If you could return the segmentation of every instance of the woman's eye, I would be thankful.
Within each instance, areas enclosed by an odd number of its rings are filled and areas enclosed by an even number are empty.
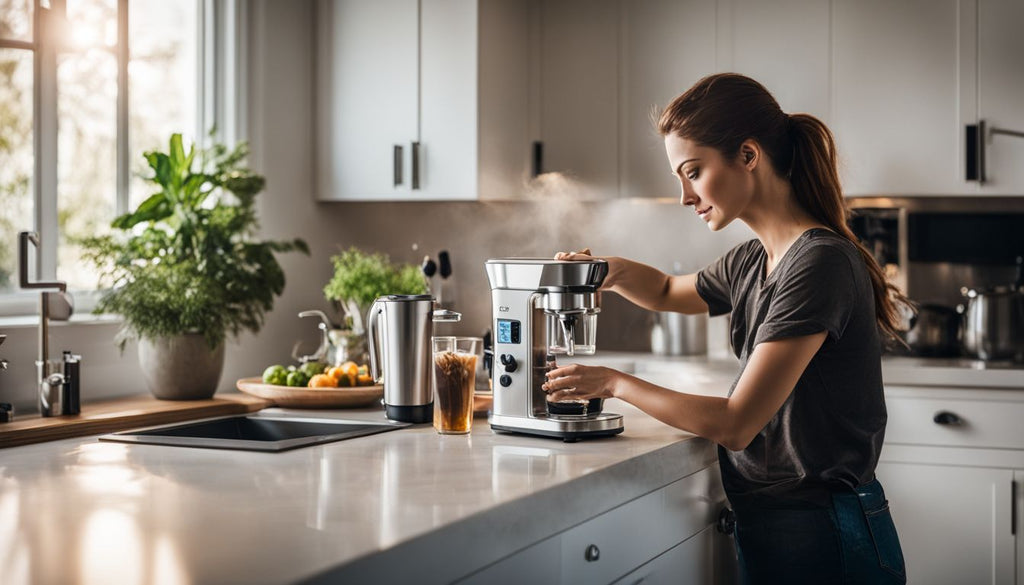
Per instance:
[[[695,169],[693,169],[686,172],[686,178],[691,181],[696,180],[699,174],[699,170]]]

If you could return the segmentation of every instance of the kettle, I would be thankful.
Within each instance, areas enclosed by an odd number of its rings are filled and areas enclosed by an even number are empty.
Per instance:
[[[383,383],[385,414],[389,420],[413,423],[431,423],[433,416],[432,372],[433,368],[432,350],[433,322],[457,322],[462,318],[459,313],[435,308],[435,299],[429,295],[389,295],[379,297],[372,303],[367,316],[367,327],[371,375],[379,383]]]

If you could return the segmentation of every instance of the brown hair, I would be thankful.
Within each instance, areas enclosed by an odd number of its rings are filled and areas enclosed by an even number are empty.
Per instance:
[[[863,258],[872,282],[877,324],[888,340],[899,340],[900,316],[897,304],[909,304],[907,297],[885,278],[884,272],[870,252],[860,243],[847,224],[850,213],[842,194],[838,173],[835,142],[831,132],[823,122],[808,114],[785,114],[767,88],[751,78],[733,73],[722,73],[705,77],[666,106],[657,122],[657,131],[663,136],[672,134],[717,150],[730,162],[739,156],[742,142],[748,139],[757,141],[766,154],[776,172],[790,181],[795,199],[811,216],[855,245]]]

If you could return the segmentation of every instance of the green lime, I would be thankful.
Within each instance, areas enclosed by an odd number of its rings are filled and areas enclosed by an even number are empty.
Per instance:
[[[296,370],[287,374],[286,385],[292,387],[302,387],[306,386],[309,380],[309,376],[306,376],[303,372]]]
[[[284,366],[280,365],[273,365],[266,368],[263,372],[262,379],[264,383],[275,385],[286,385],[288,372]]]

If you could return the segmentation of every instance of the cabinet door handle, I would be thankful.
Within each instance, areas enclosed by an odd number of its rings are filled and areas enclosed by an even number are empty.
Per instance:
[[[543,173],[543,141],[534,141],[532,144],[532,177],[536,178]]]
[[[716,525],[716,530],[723,534],[730,535],[734,533],[736,523],[735,514],[730,508],[723,508],[720,513]]]
[[[393,151],[393,184],[395,188],[401,185],[403,181],[403,146],[395,144]]]
[[[594,562],[599,560],[600,556],[600,551],[596,544],[591,544],[586,547],[585,552],[585,560],[589,562]]]
[[[420,189],[420,142],[416,141],[411,143],[412,151],[412,172],[411,187],[414,191]]]
[[[980,183],[984,183],[984,122],[982,119],[977,125],[967,125],[965,129],[965,176],[967,181],[976,181]]]
[[[959,416],[954,413],[947,411],[940,411],[934,415],[933,422],[940,425],[951,426],[961,426],[965,423]]]

